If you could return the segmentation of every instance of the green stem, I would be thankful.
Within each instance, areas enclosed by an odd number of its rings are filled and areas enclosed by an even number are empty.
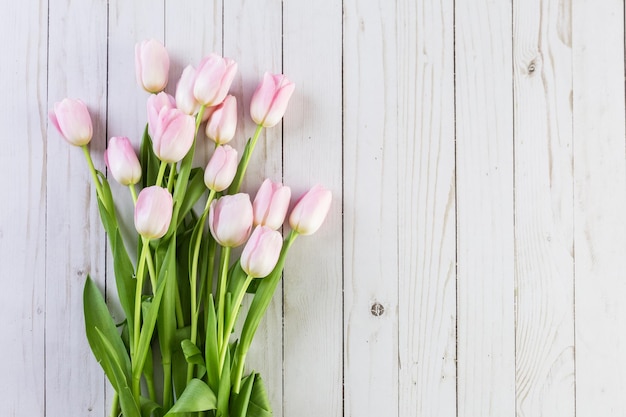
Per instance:
[[[213,237],[209,234],[208,237],[208,248],[207,252],[208,260],[207,274],[205,278],[202,282],[205,287],[201,287],[201,292],[204,296],[205,314],[204,313],[205,324],[208,319],[208,309],[205,307],[209,305],[213,289],[213,272],[215,265],[215,257],[217,246],[217,244]]]
[[[144,269],[147,253],[149,250],[149,240],[142,237],[142,249],[136,275],[137,283],[135,294],[134,328],[134,342],[133,340],[134,351],[137,352],[138,350],[140,331],[141,303],[143,284],[143,280],[145,273]]]
[[[156,403],[156,391],[154,382],[153,377],[149,377],[151,378],[146,377],[146,381],[150,399],[154,402]]]
[[[154,262],[153,260],[151,251],[149,247],[149,243],[148,242],[147,257],[146,255],[148,269],[152,288],[153,290],[153,294],[156,293],[157,287],[157,277],[154,266]]]
[[[155,185],[160,187],[162,182],[167,164],[166,162],[162,161],[161,161],[157,177]]]
[[[98,177],[97,172],[94,165],[88,149],[87,145],[80,146],[81,147],[86,158],[92,178],[94,182],[96,189],[97,194],[104,203],[102,186]]]
[[[219,375],[221,375],[225,360],[226,354],[226,350],[229,348],[228,343],[230,336],[235,324],[237,316],[248,287],[254,278],[248,274],[243,285],[237,295],[232,306],[232,312],[230,313],[228,321],[223,335],[218,334],[218,337],[223,337],[221,346],[219,364]]]
[[[110,417],[118,417],[119,413],[119,396],[117,392],[114,392],[114,394],[112,400],[111,408],[110,413]]]
[[[197,339],[197,325],[199,313],[197,298],[197,283],[198,261],[204,226],[210,205],[216,194],[216,190],[210,190],[204,211],[199,221],[199,229],[194,243],[191,268],[190,285],[191,320],[191,342],[195,344]],[[189,362],[187,369],[187,384],[192,380],[194,365]]]
[[[249,149],[243,154],[242,159],[239,164],[235,178],[228,190],[228,194],[234,194],[238,193],[240,188],[249,163],[250,158],[253,152],[263,127],[262,125],[257,125],[257,127],[251,141]]]
[[[135,186],[134,184],[129,184],[128,187],[130,191],[134,205],[136,205],[137,201],[137,195],[136,191]]]
[[[177,326],[178,329],[185,327],[184,320],[184,316],[182,306],[182,302],[180,292],[178,288],[178,283],[176,283],[175,290],[175,311]]]
[[[163,408],[168,411],[172,405],[172,366],[171,362],[163,362]]]
[[[170,170],[168,180],[167,190],[171,193],[173,188],[174,183],[174,179],[176,172],[176,163],[171,163],[170,166]]]
[[[220,259],[220,273],[218,277],[218,283],[219,287],[218,292],[218,310],[217,314],[218,326],[217,338],[218,342],[218,351],[222,349],[221,343],[224,330],[224,314],[225,294],[227,286],[226,284],[228,272],[228,267],[231,248],[229,247],[222,247]]]

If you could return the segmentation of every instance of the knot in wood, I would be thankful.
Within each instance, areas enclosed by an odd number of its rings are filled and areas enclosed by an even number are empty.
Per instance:
[[[530,63],[527,69],[529,74],[532,74],[536,69],[536,64],[534,61]]]
[[[379,304],[381,303],[375,302],[371,307],[371,313],[372,315],[377,317],[382,315],[384,312],[385,311],[383,305]]]

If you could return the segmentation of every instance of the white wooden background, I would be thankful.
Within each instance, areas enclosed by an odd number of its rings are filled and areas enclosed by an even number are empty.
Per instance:
[[[255,342],[250,362],[265,375],[276,417],[453,417],[626,417],[626,181],[624,77],[624,3],[618,0],[85,0],[3,1],[0,7],[0,133],[0,280],[0,416],[106,416],[110,394],[103,373],[90,353],[83,331],[81,292],[87,273],[110,291],[113,287],[112,270],[88,172],[80,151],[65,144],[47,121],[48,108],[66,96],[83,98],[95,117],[95,137],[91,145],[100,169],[107,136],[129,135],[137,145],[145,119],[145,94],[134,84],[134,42],[152,37],[165,41],[172,58],[172,81],[184,66],[213,51],[238,60],[240,73],[232,89],[243,104],[238,147],[254,128],[246,116],[250,95],[265,69],[285,73],[298,85],[283,124],[263,136],[247,186],[250,191],[266,176],[281,178],[299,193],[318,181],[332,188],[335,199],[328,221],[317,235],[299,240],[288,263],[284,283]],[[122,207],[129,204],[126,193],[118,188]],[[206,161],[209,147],[204,147],[197,163]]]

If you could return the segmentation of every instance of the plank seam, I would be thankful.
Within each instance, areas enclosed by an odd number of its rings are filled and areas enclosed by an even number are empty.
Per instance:
[[[459,417],[459,394],[458,347],[459,341],[458,337],[459,313],[458,268],[458,227],[459,223],[458,214],[458,198],[457,177],[458,173],[457,164],[457,77],[456,46],[456,0],[452,0],[453,14],[452,18],[453,24],[453,74],[453,89],[454,125],[453,129],[454,139],[454,173],[455,225],[455,308],[455,403],[455,416]]]

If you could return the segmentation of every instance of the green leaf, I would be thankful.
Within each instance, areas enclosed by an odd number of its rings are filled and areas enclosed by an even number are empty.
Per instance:
[[[241,389],[239,393],[232,396],[230,407],[230,417],[246,417],[250,398],[252,391],[254,380],[254,374],[244,378]]]
[[[270,417],[273,415],[266,389],[262,379],[258,373],[254,374],[254,382],[247,411],[247,417]]]
[[[222,370],[219,382],[219,386],[217,398],[217,405],[218,415],[226,416],[228,415],[230,392],[231,394],[230,371],[230,366],[227,365],[230,363],[230,349],[226,349],[226,355],[225,364]]]
[[[189,383],[180,397],[166,415],[166,417],[177,413],[194,412],[212,410],[216,408],[216,397],[213,391],[201,380],[194,378]]]
[[[130,333],[132,333],[134,324],[134,306],[135,304],[134,297],[136,286],[136,280],[134,277],[134,268],[124,244],[124,243],[118,227],[114,232],[109,234],[109,239],[113,256],[116,286],[120,303],[124,311],[128,324]]]
[[[205,307],[208,309],[207,316],[205,348],[205,356],[208,382],[210,387],[215,391],[217,391],[219,387],[219,363],[217,333],[217,321],[213,297],[212,294],[209,298],[209,305]]]
[[[181,345],[183,353],[187,362],[187,363],[200,366],[205,367],[205,363],[203,359],[202,354],[199,348],[189,339],[186,339],[182,341]]]
[[[95,332],[97,336],[97,341],[103,354],[103,360],[111,370],[115,381],[114,387],[116,387],[116,391],[120,394],[120,405],[124,416],[133,417],[140,417],[141,415],[138,407],[133,397],[128,384],[128,378],[124,371],[122,364],[117,356],[116,349],[113,344],[101,330],[96,327]]]
[[[111,346],[111,351],[112,359],[120,364],[121,371],[127,380],[131,373],[131,365],[126,348],[119,334],[100,291],[90,277],[89,275],[85,282],[83,297],[85,324],[87,338],[95,357],[101,364],[107,376],[114,387],[118,387],[115,380],[113,369],[109,366],[112,364],[104,362],[106,352],[103,349],[102,343],[98,343],[99,335],[97,334],[102,333]]]
[[[197,167],[192,169],[191,169],[188,183],[186,191],[180,207],[180,211],[178,215],[178,223],[180,224],[200,198],[205,193],[207,188],[204,182],[204,172],[202,168]]]
[[[156,183],[160,162],[154,153],[152,141],[148,133],[148,125],[146,124],[144,131],[140,148],[140,158],[142,170],[142,175],[141,182],[142,188],[153,185]]]
[[[158,404],[149,399],[142,396],[141,398],[140,396],[140,403],[141,413],[142,417],[149,417],[156,411],[161,409],[161,406]]]
[[[227,194],[233,194],[238,193],[240,186],[243,181],[243,177],[244,173],[243,170],[250,158],[252,143],[252,138],[249,138],[246,143],[244,150],[237,168],[236,174],[228,190]]]
[[[264,278],[256,278],[252,280],[246,291],[249,294],[255,294],[260,284]]]

